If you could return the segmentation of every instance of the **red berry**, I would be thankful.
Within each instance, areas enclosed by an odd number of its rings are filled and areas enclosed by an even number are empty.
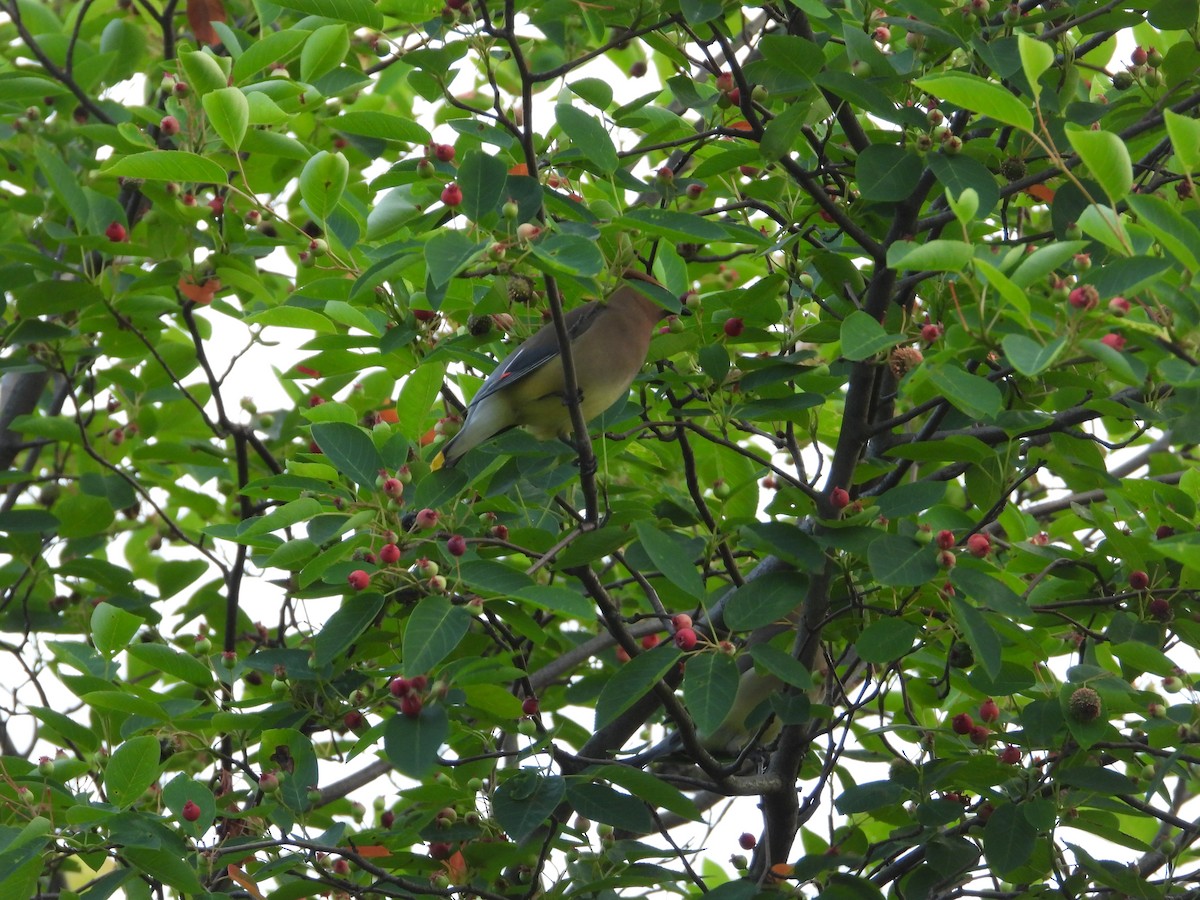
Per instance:
[[[343,723],[348,730],[352,732],[356,732],[364,726],[366,722],[365,718],[362,713],[356,710],[350,710],[343,716]]]
[[[679,649],[686,652],[691,650],[696,646],[698,639],[695,631],[689,627],[685,627],[677,630],[674,636],[674,642]]]
[[[432,321],[437,318],[437,314],[434,310],[417,309],[413,309],[412,313],[415,319],[420,322],[427,322]]]
[[[732,73],[728,72],[722,72],[716,76],[716,87],[721,92],[727,94],[735,88],[735,82]]]
[[[525,698],[522,703],[522,713],[527,716],[535,716],[539,714],[540,706],[537,698],[531,696]]]
[[[1121,351],[1126,346],[1126,339],[1121,335],[1114,333],[1110,333],[1105,335],[1100,339],[1103,344],[1117,351]]]
[[[1008,745],[998,755],[998,759],[1003,763],[1007,765],[1015,765],[1019,763],[1021,758],[1021,751],[1016,746]]]
[[[431,857],[436,860],[443,860],[447,859],[454,853],[454,849],[453,845],[447,842],[431,842],[429,845],[429,852]]]
[[[1166,598],[1160,597],[1153,597],[1147,604],[1147,611],[1150,616],[1156,620],[1161,621],[1165,621],[1171,618],[1172,612],[1170,602]]]
[[[1131,52],[1131,61],[1134,66],[1141,66],[1146,64],[1148,57],[1148,52],[1139,45]]]
[[[615,651],[615,655],[619,663],[625,663],[629,662],[631,658],[627,650],[623,647],[618,646]]]
[[[395,813],[390,810],[385,810],[380,817],[380,823],[382,827],[391,829],[395,821]]]
[[[927,343],[932,343],[939,339],[944,332],[942,325],[934,323],[928,323],[921,328],[921,339]]]
[[[724,334],[729,337],[736,337],[742,334],[744,330],[744,320],[740,317],[731,317],[725,321],[723,326]]]
[[[489,533],[495,538],[501,541],[507,541],[509,536],[509,530],[507,526],[503,524],[496,524],[490,528]]]
[[[996,722],[999,718],[1000,714],[1000,710],[994,699],[989,697],[980,706],[979,713],[981,720],[987,723]]]
[[[463,196],[460,187],[455,183],[449,183],[443,190],[441,194],[441,200],[447,207],[458,207],[462,202]]]
[[[391,680],[388,687],[391,694],[396,697],[402,697],[410,693],[412,689],[411,682],[407,679],[402,677],[398,677]]]
[[[1173,527],[1166,525],[1160,525],[1156,530],[1155,535],[1156,539],[1161,540],[1171,537],[1175,534],[1175,530]]]
[[[688,185],[685,192],[688,198],[693,199],[698,199],[704,192],[705,186],[697,182],[694,182]]]
[[[400,708],[403,715],[410,718],[414,718],[418,717],[423,706],[423,702],[419,694],[413,693],[409,693],[400,699]]]
[[[848,491],[841,487],[836,487],[830,493],[830,502],[833,507],[838,510],[844,509],[850,502],[850,497]]]
[[[225,209],[225,201],[223,196],[215,196],[207,203],[214,216],[223,216]]]
[[[1073,307],[1078,309],[1089,310],[1095,308],[1099,300],[1099,294],[1095,287],[1091,285],[1084,285],[1071,290],[1068,296],[1068,303]]]
[[[193,801],[189,799],[185,803],[182,809],[182,816],[185,821],[190,822],[195,822],[200,818],[201,810],[199,806]]]
[[[643,649],[648,650],[652,649],[660,643],[660,635],[651,633],[645,636],[641,639],[641,645]]]
[[[181,129],[180,121],[175,117],[168,115],[161,119],[159,127],[162,134],[166,136],[173,136],[178,134]]]
[[[989,741],[991,734],[990,730],[985,725],[974,725],[970,731],[970,740],[975,744],[979,746],[983,746]]]
[[[124,242],[127,238],[127,231],[121,223],[113,221],[105,230],[105,235],[111,242]]]
[[[411,680],[412,688],[416,691],[421,691],[425,690],[428,684],[428,679],[426,675],[416,675]]]
[[[955,733],[961,735],[966,735],[970,734],[975,725],[973,718],[967,713],[961,713],[954,716],[951,723]]]
[[[747,832],[741,834],[738,840],[739,846],[744,850],[751,851],[756,847],[757,841],[756,837],[752,834]]]
[[[392,565],[399,561],[401,554],[399,547],[395,543],[384,544],[379,553],[379,558],[382,563],[386,565]]]
[[[1130,573],[1129,580],[1129,584],[1132,589],[1138,591],[1145,590],[1149,584],[1149,575],[1144,571],[1140,570],[1136,570]]]
[[[460,557],[465,553],[467,548],[465,539],[460,535],[452,535],[447,541],[447,551],[453,556]]]
[[[366,571],[359,569],[351,572],[348,577],[348,582],[354,589],[359,591],[364,590],[370,585],[370,576]]]
[[[939,567],[947,569],[953,568],[956,564],[956,554],[951,550],[942,550],[938,552],[937,561]]]
[[[940,550],[952,550],[956,543],[953,532],[949,530],[940,530],[936,536],[936,543]]]
[[[971,534],[967,541],[967,548],[970,553],[978,558],[984,558],[988,556],[991,550],[991,543],[988,535],[981,533]]]
[[[454,145],[444,144],[435,144],[433,150],[435,156],[439,161],[446,162],[451,162],[455,157],[456,153]]]

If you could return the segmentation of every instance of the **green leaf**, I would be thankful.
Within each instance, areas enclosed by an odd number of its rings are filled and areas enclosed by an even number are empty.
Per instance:
[[[806,667],[788,653],[768,643],[753,646],[749,652],[756,665],[784,683],[803,691],[811,690],[814,686],[811,674]]]
[[[615,224],[634,227],[645,233],[683,242],[708,242],[726,240],[728,236],[724,229],[715,223],[694,214],[663,209],[651,208],[633,210],[615,220]]]
[[[1151,231],[1162,246],[1188,269],[1194,272],[1200,271],[1200,229],[1167,202],[1153,195],[1135,194],[1127,198],[1128,204],[1138,216],[1139,224]]]
[[[119,158],[102,170],[105,175],[135,178],[154,181],[205,182],[221,185],[226,184],[227,174],[225,168],[213,161],[189,152],[156,150],[137,153]]]
[[[589,771],[592,777],[598,780],[603,780],[624,788],[631,794],[637,796],[656,807],[660,807],[690,821],[700,821],[701,815],[694,802],[676,788],[668,784],[649,772],[627,766],[611,765],[603,765]]]
[[[613,98],[613,90],[611,85],[606,81],[600,78],[581,78],[568,85],[569,89],[591,105],[602,111],[606,109],[611,105]]]
[[[1066,345],[1066,337],[1060,336],[1044,345],[1022,334],[1009,334],[1002,339],[1001,345],[1008,360],[1020,374],[1030,377],[1037,375],[1052,365]]]
[[[900,802],[906,793],[902,784],[892,781],[877,781],[849,786],[834,802],[835,808],[844,815],[873,812]]]
[[[794,149],[801,136],[803,127],[807,122],[809,110],[805,105],[797,103],[788,105],[773,119],[767,124],[759,147],[762,157],[769,162],[774,162],[790,154]]]
[[[415,718],[399,713],[388,719],[384,727],[384,753],[387,759],[398,771],[412,778],[423,778],[437,765],[439,752],[449,735],[449,722],[444,708],[440,705],[425,705]]]
[[[472,616],[464,607],[451,604],[446,598],[431,594],[420,601],[406,623],[403,642],[403,658],[405,675],[411,676],[428,673],[456,648],[469,629]]]
[[[313,216],[322,222],[327,221],[328,217],[337,206],[347,185],[349,173],[349,163],[342,154],[322,150],[314,154],[303,167],[299,179],[301,197]]]
[[[1125,143],[1118,135],[1105,131],[1093,131],[1086,128],[1067,126],[1066,134],[1072,146],[1091,174],[1107,195],[1113,206],[1125,200],[1129,193],[1133,183],[1132,161]]]
[[[201,51],[183,51],[178,57],[190,89],[201,96],[211,91],[227,88],[229,75],[220,60],[213,53]],[[226,59],[224,64],[228,64],[232,61]]]
[[[996,385],[981,376],[973,375],[956,366],[927,364],[923,369],[929,379],[953,405],[974,419],[989,421],[993,419],[999,414],[1003,400],[1000,390]]]
[[[519,844],[524,843],[548,818],[564,797],[566,790],[566,780],[559,776],[544,776],[532,769],[523,769],[518,773],[502,782],[493,795],[492,812],[496,819],[512,840]]]
[[[205,560],[195,559],[193,560],[163,560],[155,570],[154,577],[161,600],[173,596],[209,571],[209,565]]]
[[[889,335],[882,325],[869,314],[860,310],[854,310],[842,321],[840,335],[843,356],[854,361],[860,361],[874,356],[881,351],[889,349],[904,340],[904,335]]]
[[[1037,840],[1037,831],[1026,819],[1020,806],[1012,803],[1004,803],[995,809],[985,826],[983,840],[984,853],[990,867],[998,875],[1003,876],[1023,866],[1032,858]]]
[[[235,84],[242,84],[272,66],[286,64],[297,55],[308,37],[308,32],[296,29],[284,29],[276,31],[263,33],[247,46],[245,50],[234,62],[232,72]]]
[[[343,604],[328,620],[315,639],[314,661],[316,665],[323,666],[333,661],[352,646],[365,631],[372,626],[386,603],[385,595],[375,591],[349,596]]]
[[[987,674],[994,679],[999,676],[1001,668],[1001,644],[998,636],[987,620],[984,614],[967,603],[956,595],[952,600],[954,615],[964,637],[974,652],[976,660],[982,663]]]
[[[1167,109],[1164,113],[1166,129],[1179,164],[1188,173],[1195,173],[1200,170],[1200,121],[1179,114]]]
[[[348,477],[358,485],[373,489],[381,470],[385,468],[381,457],[370,437],[362,427],[342,422],[324,422],[311,425],[312,438],[340,473]]]
[[[160,671],[200,688],[213,688],[213,672],[206,665],[195,658],[163,644],[147,643],[136,643],[128,646],[128,654],[154,670]]]
[[[720,652],[706,652],[691,655],[687,659],[683,684],[684,700],[695,724],[702,735],[712,734],[723,721],[732,708],[738,687],[739,675],[737,664],[731,656]]]
[[[555,108],[556,123],[570,139],[574,148],[579,151],[605,175],[610,175],[615,172],[619,164],[617,153],[611,137],[600,122],[586,113],[567,103],[558,103]]]
[[[473,221],[479,221],[486,215],[495,211],[504,195],[508,173],[502,160],[475,149],[466,152],[457,174],[457,181],[463,193],[462,212]]]
[[[108,801],[118,807],[125,808],[133,805],[158,778],[161,772],[159,740],[152,735],[141,735],[125,741],[111,754],[104,771],[104,780]]]
[[[622,666],[605,684],[597,700],[595,726],[598,730],[608,724],[648,692],[678,663],[681,655],[673,643],[665,643],[647,652],[641,653]]]
[[[555,233],[535,242],[531,247],[534,258],[552,273],[581,277],[590,277],[598,275],[604,270],[605,264],[603,256],[595,242],[577,235]]]
[[[286,528],[319,515],[323,510],[320,502],[313,497],[303,497],[297,500],[290,501],[262,516],[246,520],[240,528],[238,534],[239,539],[246,540],[257,536]]]
[[[145,623],[144,619],[106,602],[102,602],[93,609],[90,624],[93,643],[102,654],[111,657],[125,649],[140,627]]]
[[[881,584],[891,586],[914,586],[925,584],[937,575],[938,569],[935,551],[931,545],[923,545],[911,538],[900,535],[885,534],[873,540],[868,548],[867,557],[872,574]]]
[[[597,783],[581,783],[573,781],[568,784],[565,797],[577,814],[589,820],[602,823],[637,834],[644,834],[654,830],[654,824],[645,801],[636,796],[618,792],[608,785]]]
[[[1019,54],[1023,71],[1032,91],[1034,102],[1038,102],[1041,91],[1040,77],[1054,64],[1054,49],[1049,43],[1037,40],[1024,33],[1019,33],[1017,37]]]
[[[637,522],[636,529],[643,548],[664,577],[690,597],[700,599],[704,594],[704,585],[696,568],[693,564],[687,540],[680,535],[660,529],[657,523],[646,520]]]
[[[300,59],[300,77],[303,82],[313,83],[322,76],[338,67],[351,49],[348,31],[344,24],[330,24],[318,28],[311,32],[302,49]]]
[[[721,14],[722,6],[721,0],[681,0],[680,9],[686,21],[693,26],[702,24],[715,18]]]
[[[123,848],[122,855],[151,882],[161,882],[187,895],[203,896],[207,892],[191,865],[177,852],[170,850],[131,846]]]
[[[1017,97],[1000,85],[980,77],[963,72],[948,72],[932,74],[915,80],[914,85],[936,97],[962,108],[984,113],[997,121],[1029,133],[1033,132],[1033,120],[1030,112]]]
[[[375,3],[370,0],[273,0],[275,5],[313,15],[342,21],[376,30],[383,28],[383,18]]]
[[[913,643],[920,633],[920,629],[911,623],[893,618],[886,618],[877,621],[866,627],[855,642],[855,648],[860,658],[866,662],[877,664],[890,664],[900,659],[912,649]]]
[[[961,272],[973,258],[974,250],[970,244],[960,241],[937,239],[922,243],[912,243],[899,240],[888,248],[887,263],[890,268],[904,269]]]
[[[920,156],[894,144],[872,144],[859,154],[856,172],[863,199],[875,201],[899,201],[908,196],[913,190],[925,166]]]
[[[364,136],[391,142],[419,145],[428,143],[431,139],[429,132],[418,123],[402,116],[375,111],[366,111],[350,110],[328,122],[332,127],[345,133]]]
[[[250,111],[246,95],[237,87],[227,87],[204,94],[202,104],[209,123],[229,148],[235,151],[240,148],[249,126]]]
[[[1000,191],[995,175],[982,163],[970,156],[949,156],[941,154],[932,154],[927,159],[927,164],[938,180],[954,197],[959,197],[969,190],[974,190],[978,197],[978,214],[985,216],[991,212],[999,201]]]
[[[460,232],[449,229],[438,230],[425,244],[425,259],[428,273],[431,283],[438,288],[445,286],[458,272],[476,259],[486,251],[489,242],[476,243]]]
[[[403,435],[415,444],[425,432],[426,417],[415,413],[420,410],[432,410],[440,392],[445,374],[445,365],[426,361],[407,377],[401,389],[397,403],[397,409],[406,411],[405,415],[400,417],[399,427]]]
[[[736,590],[728,602],[724,614],[724,624],[735,631],[749,630],[770,624],[785,617],[802,602],[807,585],[807,578],[798,572],[772,572],[751,580]]]

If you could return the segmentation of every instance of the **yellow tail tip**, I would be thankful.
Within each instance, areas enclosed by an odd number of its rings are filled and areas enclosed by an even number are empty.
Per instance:
[[[445,463],[445,456],[440,450],[430,463],[430,472],[437,471],[443,467]]]

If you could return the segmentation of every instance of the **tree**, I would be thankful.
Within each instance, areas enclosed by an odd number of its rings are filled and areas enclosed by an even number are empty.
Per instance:
[[[1200,216],[1193,177],[1200,167],[1200,43],[1196,0],[1125,5],[1088,0],[827,2],[532,3],[333,0],[4,2],[0,107],[4,160],[0,564],[7,697],[0,713],[0,892],[5,896],[631,896],[706,888],[737,898],[783,889],[820,897],[1184,897],[1195,884],[1197,716],[1193,686],[1200,617],[1200,415]],[[545,321],[613,288],[626,268],[656,277],[665,318],[634,391],[570,446],[511,432],[438,473],[428,463],[495,360]],[[722,732],[740,682],[762,688],[740,743]],[[742,849],[695,838],[727,809],[735,797]],[[672,753],[645,752],[664,732],[678,733]],[[297,334],[298,364],[274,343]]]

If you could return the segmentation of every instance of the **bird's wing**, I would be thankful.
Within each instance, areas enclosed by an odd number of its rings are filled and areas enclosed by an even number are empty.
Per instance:
[[[526,377],[560,355],[557,334],[552,323],[548,323],[505,358],[487,378],[469,405],[468,412],[488,397]],[[565,319],[569,340],[573,343],[594,324],[597,318],[606,308],[603,303],[597,301],[575,308],[566,314]]]

